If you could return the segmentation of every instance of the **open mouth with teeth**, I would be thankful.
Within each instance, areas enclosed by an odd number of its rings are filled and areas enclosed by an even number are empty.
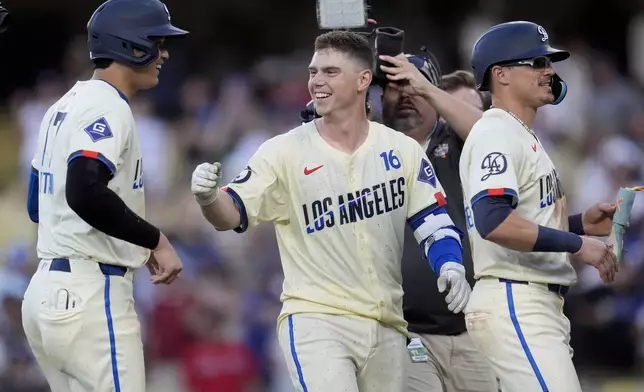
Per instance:
[[[316,92],[315,95],[314,94],[316,100],[323,100],[330,97],[332,95],[328,93]]]
[[[539,85],[541,87],[546,87],[551,88],[552,84],[552,78],[551,80],[550,78],[540,82]]]

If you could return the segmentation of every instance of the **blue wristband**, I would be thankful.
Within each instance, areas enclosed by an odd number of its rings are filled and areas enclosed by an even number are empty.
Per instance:
[[[580,250],[582,243],[582,238],[576,234],[571,232],[567,232],[539,225],[538,228],[538,236],[533,248],[533,252],[560,252],[575,253]]]
[[[582,215],[583,214],[576,214],[568,217],[569,232],[574,233],[580,235],[584,235],[585,233],[583,228]]]

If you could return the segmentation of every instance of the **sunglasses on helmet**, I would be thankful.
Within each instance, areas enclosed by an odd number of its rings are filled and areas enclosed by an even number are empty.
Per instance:
[[[530,59],[526,59],[517,61],[514,61],[510,63],[505,63],[502,65],[507,67],[511,66],[529,66],[534,69],[544,69],[548,67],[552,66],[552,61],[547,57],[543,56],[539,56]]]

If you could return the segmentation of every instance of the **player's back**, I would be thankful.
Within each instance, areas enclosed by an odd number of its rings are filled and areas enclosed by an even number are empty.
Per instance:
[[[524,127],[508,113],[500,109],[489,109],[473,127],[464,145],[460,168],[463,187],[468,229],[474,262],[475,277],[491,276],[528,281],[571,285],[577,278],[566,253],[517,252],[481,238],[475,226],[472,205],[482,197],[492,195],[512,196],[516,203],[515,209],[520,216],[539,225],[568,231],[565,195],[554,165],[535,134]]]
[[[261,167],[268,161],[273,162],[271,171],[277,173],[275,182],[280,185],[269,192],[271,201],[260,220],[276,221],[276,229],[285,277],[283,296],[284,304],[283,314],[303,312],[338,313],[353,313],[382,320],[399,328],[405,328],[402,314],[401,259],[406,220],[432,204],[432,198],[440,189],[429,163],[421,147],[413,139],[375,122],[371,122],[369,134],[363,144],[352,154],[341,152],[325,142],[312,122],[271,139],[260,148],[247,169],[229,185],[243,200],[251,226],[257,224],[252,192],[256,192],[251,183],[269,175]]]
[[[116,88],[101,80],[79,81],[62,97],[48,109],[41,123],[36,151],[32,164],[39,176],[38,202],[39,206],[38,257],[44,259],[58,258],[89,259],[112,264],[139,267],[147,259],[149,251],[101,233],[82,220],[68,205],[66,195],[67,166],[71,160],[83,156],[99,160],[111,170],[113,176],[108,185],[134,212],[143,217],[145,213],[139,144],[136,136],[132,114],[126,98]]]

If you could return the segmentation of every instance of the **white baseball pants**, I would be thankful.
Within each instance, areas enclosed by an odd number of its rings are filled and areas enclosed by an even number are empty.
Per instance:
[[[573,350],[570,345],[570,324],[563,312],[563,297],[549,290],[547,285],[534,283],[519,283],[503,282],[495,278],[483,278],[475,284],[470,300],[465,310],[467,330],[476,348],[487,358],[500,381],[502,392],[581,392],[581,386],[572,361]]]
[[[305,392],[404,392],[404,360],[407,339],[402,333],[375,320],[351,315],[331,315],[315,313],[304,313],[287,316],[278,326],[279,342],[283,352],[291,379],[296,391]]]
[[[107,266],[88,260],[56,259],[52,260],[42,260],[26,291],[22,307],[23,324],[29,344],[53,392],[145,392],[145,376],[143,350],[139,322],[134,308],[133,287],[133,271],[121,267]]]

